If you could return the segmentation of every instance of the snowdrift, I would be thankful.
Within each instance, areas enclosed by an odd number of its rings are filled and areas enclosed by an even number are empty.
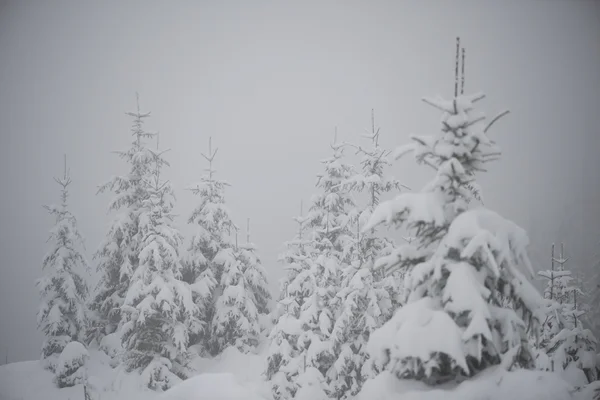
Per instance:
[[[236,349],[230,348],[214,359],[197,359],[193,365],[199,375],[189,379],[163,393],[154,392],[144,387],[140,376],[134,373],[130,374],[118,369],[111,368],[109,357],[101,351],[89,350],[90,357],[87,363],[90,389],[94,400],[224,400],[271,400],[268,387],[263,382],[262,376],[264,355],[242,354]],[[27,361],[0,366],[0,400],[39,400],[42,395],[45,400],[83,399],[84,394],[82,385],[59,389],[54,382],[54,374],[44,369],[41,361]]]
[[[251,391],[236,381],[235,376],[231,373],[205,373],[186,380],[160,395],[157,399],[164,400],[260,400],[265,400],[263,397]]]
[[[258,354],[243,354],[231,347],[220,356],[213,359],[197,359],[193,366],[199,374],[162,393],[153,392],[143,387],[140,376],[111,368],[109,364],[110,359],[101,351],[90,351],[90,358],[88,362],[89,382],[95,400],[273,400],[261,374],[264,369],[264,350]],[[497,368],[481,374],[473,380],[458,385],[450,383],[434,389],[418,382],[402,381],[386,371],[367,383],[355,400],[547,400],[593,400],[593,395],[600,395],[600,380],[577,392],[573,391],[573,384],[581,383],[575,377],[564,374],[536,371],[521,371],[509,372]],[[40,361],[29,361],[0,366],[0,400],[38,400],[43,396],[44,400],[83,399],[83,385],[59,389],[53,381],[54,374],[44,369]]]
[[[496,369],[482,373],[471,381],[466,381],[461,384],[447,384],[434,389],[416,381],[403,381],[398,379],[390,373],[384,372],[374,379],[366,383],[356,400],[485,400],[592,400],[579,397],[580,393],[574,393],[573,387],[557,374],[548,372],[520,370],[513,372],[509,372],[496,368]]]

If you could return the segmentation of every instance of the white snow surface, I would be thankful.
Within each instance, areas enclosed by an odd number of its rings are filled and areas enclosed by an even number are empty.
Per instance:
[[[215,359],[195,359],[194,366],[198,374],[163,393],[157,393],[145,388],[138,373],[129,374],[109,366],[110,358],[101,351],[89,350],[90,358],[87,364],[89,388],[94,400],[271,400],[270,390],[261,375],[264,370],[266,343],[257,354],[243,354],[234,348],[229,348]],[[435,389],[418,382],[400,380],[387,371],[366,383],[362,391],[354,400],[540,400],[591,400],[596,390],[600,390],[600,381],[596,381],[575,393],[568,381],[573,378],[560,373],[518,370],[510,373],[499,368],[495,368],[479,375],[473,379],[459,384],[447,384]],[[0,366],[0,400],[39,400],[42,393],[45,400],[83,399],[83,385],[60,389],[53,383],[53,373],[44,369],[40,361],[27,361]]]
[[[242,386],[236,379],[233,373],[204,373],[186,380],[157,397],[162,400],[259,400],[264,400],[264,398],[254,393],[249,393],[248,389]]]
[[[110,357],[98,350],[89,350],[90,358],[86,364],[88,371],[88,387],[94,400],[176,400],[271,400],[269,387],[265,384],[261,375],[264,370],[264,348],[259,355],[240,353],[236,348],[228,348],[219,356],[213,359],[196,359],[193,365],[198,375],[189,379],[163,393],[154,392],[144,387],[141,376],[137,373],[127,373],[118,368],[114,369],[110,367]],[[52,400],[83,399],[83,388],[81,384],[67,388],[59,389],[53,381],[54,373],[44,369],[41,361],[27,361],[0,366],[0,400]],[[166,397],[169,393],[175,396]],[[211,395],[206,397],[202,393]]]
[[[356,400],[513,400],[585,400],[574,393],[571,385],[555,373],[536,371],[518,370],[510,373],[498,367],[494,369],[483,373],[473,379],[457,385],[453,384],[447,384],[437,388],[431,388],[419,382],[398,380],[393,374],[386,371],[364,385]]]

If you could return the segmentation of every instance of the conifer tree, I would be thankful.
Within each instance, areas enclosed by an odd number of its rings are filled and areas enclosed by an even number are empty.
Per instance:
[[[564,267],[568,259],[564,257],[564,247],[562,243],[559,259],[554,257],[554,244],[552,247],[553,253],[551,270],[541,271],[538,274],[547,280],[547,285],[544,295],[547,300],[546,313],[546,318],[541,330],[541,337],[537,350],[541,350],[537,364],[538,368],[553,371],[566,369],[572,364],[577,368],[582,369],[590,381],[596,380],[596,348],[597,340],[591,331],[583,327],[582,318],[585,313],[581,308],[581,297],[583,293],[574,283],[571,272]],[[555,270],[554,263],[558,264]]]
[[[280,297],[274,312],[275,323],[268,337],[270,344],[267,359],[266,379],[270,382],[273,395],[276,400],[292,398],[296,393],[299,384],[296,380],[297,375],[303,373],[304,358],[299,347],[298,340],[302,332],[302,325],[299,319],[300,311],[312,292],[312,282],[310,274],[312,264],[310,256],[312,252],[306,231],[308,220],[302,213],[302,202],[300,216],[293,218],[298,225],[298,233],[292,240],[285,243],[286,249],[279,258],[287,272],[281,283]]]
[[[251,284],[247,279],[243,255],[237,243],[237,232],[235,246],[221,250],[215,257],[214,261],[222,268],[219,283],[219,295],[216,300],[214,317],[212,323],[212,347],[214,354],[220,353],[228,347],[233,346],[243,353],[250,352],[258,346],[260,337],[260,331],[259,314]]]
[[[35,282],[41,296],[41,304],[37,317],[38,326],[46,337],[42,346],[42,358],[45,368],[55,371],[57,361],[64,348],[72,341],[80,341],[85,335],[88,322],[87,302],[88,288],[83,273],[88,271],[89,267],[82,253],[83,245],[83,240],[79,232],[75,216],[69,211],[68,202],[68,190],[71,180],[67,168],[65,155],[65,168],[63,178],[54,178],[61,188],[61,206],[44,206],[55,219],[55,224],[48,239],[52,247],[43,260],[43,268],[44,276]]]
[[[99,188],[98,193],[112,191],[115,196],[110,203],[109,212],[118,212],[110,225],[104,241],[93,256],[98,261],[97,268],[101,275],[95,295],[89,307],[95,312],[93,326],[90,331],[88,341],[95,341],[102,346],[105,336],[112,335],[105,341],[113,343],[120,343],[120,338],[115,338],[121,325],[121,307],[131,283],[131,278],[139,263],[141,236],[139,229],[139,217],[144,201],[149,198],[147,183],[152,175],[154,156],[151,150],[146,147],[146,139],[152,138],[156,134],[146,132],[143,128],[144,121],[150,116],[150,112],[144,113],[140,111],[138,95],[136,111],[125,113],[134,119],[131,130],[132,141],[129,149],[115,153],[128,164],[129,170],[126,175],[116,176]]]
[[[338,343],[332,336],[334,326],[341,307],[341,300],[337,295],[342,283],[343,273],[354,258],[357,250],[357,243],[354,239],[355,228],[353,222],[356,218],[356,207],[353,197],[344,184],[354,173],[354,168],[343,160],[345,144],[337,143],[337,135],[331,147],[334,155],[322,161],[325,171],[318,176],[317,183],[319,193],[313,196],[308,215],[308,227],[312,228],[310,269],[308,275],[310,279],[309,294],[302,306],[299,317],[303,331],[298,340],[298,347],[306,358],[305,369],[314,368],[322,373],[327,385],[326,392],[331,395],[333,389],[329,385],[335,375],[335,371],[332,367],[340,348]]]
[[[214,354],[216,350],[211,348],[211,324],[215,314],[215,303],[219,294],[218,282],[220,282],[222,273],[222,266],[214,260],[217,254],[223,250],[233,247],[228,234],[234,226],[225,203],[224,189],[230,185],[224,181],[215,179],[216,171],[213,167],[213,161],[219,149],[212,150],[212,139],[209,138],[209,150],[208,155],[200,154],[207,160],[209,165],[198,183],[190,186],[189,190],[195,195],[199,197],[199,203],[188,219],[188,224],[192,224],[195,230],[184,258],[184,280],[191,285],[195,303],[199,311],[198,319],[201,323],[190,331],[190,342],[200,355]]]
[[[255,244],[250,241],[250,220],[248,217],[247,224],[247,228],[246,243],[239,246],[239,250],[243,265],[243,270],[244,278],[251,293],[259,315],[266,315],[270,313],[269,303],[272,297],[268,289],[267,275],[265,270],[257,253],[257,248]]]
[[[370,354],[380,366],[402,379],[415,379],[431,385],[467,379],[492,366],[533,368],[534,363],[527,339],[528,323],[534,330],[539,323],[542,299],[522,271],[523,266],[533,278],[533,271],[527,255],[528,238],[524,230],[492,211],[481,207],[469,207],[476,172],[483,171],[486,163],[498,158],[499,150],[485,133],[499,116],[484,126],[485,116],[475,114],[475,104],[484,98],[484,94],[458,95],[458,72],[454,99],[449,101],[438,98],[423,100],[443,112],[441,133],[430,136],[412,136],[413,143],[396,152],[400,156],[412,151],[418,163],[432,167],[436,173],[435,178],[418,193],[403,193],[393,200],[379,204],[364,231],[384,222],[401,226],[416,234],[414,242],[400,247],[381,263],[408,268],[406,302],[384,326],[373,333],[368,344]],[[514,308],[502,306],[499,294],[510,298]]]
[[[150,181],[144,182],[149,196],[143,200],[138,219],[139,251],[139,264],[131,276],[131,282],[121,307],[121,313],[123,321],[121,336],[125,353],[124,359],[127,370],[137,370],[141,372],[145,384],[153,390],[164,391],[189,375],[185,367],[187,359],[188,334],[190,327],[196,323],[197,312],[189,286],[181,280],[182,268],[178,251],[183,239],[173,223],[173,214],[174,196],[169,181],[160,181],[161,169],[169,165],[160,153],[150,151],[155,165]]]
[[[588,301],[589,311],[587,317],[587,321],[594,336],[600,340],[600,242],[597,246],[597,251],[594,258],[594,263],[592,266],[590,276],[590,282],[587,295],[588,295]],[[600,365],[598,367],[600,370]]]
[[[332,335],[335,346],[336,360],[332,372],[331,389],[335,398],[344,398],[349,395],[357,395],[369,371],[367,367],[363,372],[363,367],[368,357],[366,350],[366,343],[371,332],[382,325],[399,305],[401,284],[401,277],[398,273],[385,278],[381,271],[374,269],[375,260],[388,254],[394,247],[393,241],[378,236],[374,229],[364,233],[360,233],[360,227],[366,225],[373,211],[380,201],[380,196],[391,191],[399,191],[403,186],[394,178],[386,174],[386,168],[392,165],[388,158],[391,152],[382,148],[379,144],[379,128],[375,128],[374,114],[372,111],[372,130],[366,137],[371,140],[371,147],[353,146],[361,156],[362,169],[343,183],[351,190],[367,194],[367,204],[356,208],[355,234],[356,248],[352,262],[348,263],[344,272],[340,291],[337,295],[341,302],[341,312],[336,321]]]

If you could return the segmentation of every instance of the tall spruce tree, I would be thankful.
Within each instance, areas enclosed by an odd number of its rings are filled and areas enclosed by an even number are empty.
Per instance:
[[[147,188],[148,197],[144,199],[138,216],[139,264],[131,276],[130,286],[127,290],[121,310],[122,322],[121,336],[125,352],[124,359],[127,370],[137,370],[141,372],[145,385],[154,390],[163,391],[189,376],[189,371],[185,368],[190,327],[196,324],[197,313],[189,286],[180,279],[182,267],[178,250],[184,238],[173,225],[173,214],[174,196],[169,181],[160,181],[161,169],[169,165],[160,153],[151,151],[155,168],[149,181],[144,182]]]
[[[64,348],[72,341],[81,341],[85,334],[88,323],[87,301],[88,287],[83,275],[89,268],[86,260],[82,253],[83,245],[83,240],[78,230],[76,218],[69,210],[68,203],[68,190],[71,180],[67,168],[65,155],[65,168],[63,178],[54,178],[61,188],[61,206],[44,206],[55,219],[55,224],[48,239],[52,247],[43,260],[43,267],[44,276],[35,282],[41,296],[41,304],[37,317],[38,326],[45,336],[42,348],[42,359],[46,368],[55,371],[57,361]]]
[[[337,360],[334,365],[331,384],[333,396],[338,399],[357,394],[370,371],[363,368],[368,357],[366,345],[371,332],[387,321],[400,302],[401,276],[397,273],[387,277],[379,270],[375,270],[374,264],[377,259],[388,254],[395,247],[392,240],[378,236],[374,229],[364,233],[360,233],[360,227],[365,226],[383,194],[394,191],[398,191],[404,186],[397,180],[386,174],[386,169],[392,164],[388,159],[391,152],[381,147],[379,143],[380,130],[375,127],[374,111],[372,114],[372,130],[366,136],[371,142],[369,147],[353,146],[361,156],[361,169],[343,184],[350,189],[367,195],[366,205],[358,207],[352,214],[356,215],[354,240],[356,241],[356,248],[353,260],[346,265],[340,290],[337,295],[341,302],[341,312],[335,323],[332,336],[335,343]]]
[[[286,274],[281,281],[281,288],[279,300],[274,311],[275,322],[268,338],[270,345],[267,358],[266,378],[270,383],[273,395],[276,400],[289,399],[296,394],[298,387],[297,376],[304,371],[304,359],[298,341],[302,331],[302,325],[299,319],[301,309],[312,293],[311,264],[311,256],[310,241],[306,232],[308,220],[302,213],[302,202],[300,216],[293,218],[298,225],[298,232],[294,239],[285,243],[286,250],[280,255],[279,260],[284,266]]]
[[[195,195],[199,197],[199,203],[188,219],[188,224],[192,224],[195,229],[185,256],[184,269],[184,280],[190,284],[194,295],[194,301],[199,311],[199,317],[200,325],[191,330],[190,339],[195,351],[201,355],[214,354],[216,350],[211,348],[211,337],[212,323],[215,313],[215,302],[220,292],[218,284],[222,274],[222,266],[214,260],[220,250],[232,248],[229,232],[235,227],[230,217],[229,211],[225,203],[224,189],[230,185],[224,181],[215,179],[216,171],[213,167],[213,161],[219,149],[212,150],[212,139],[209,137],[209,150],[208,155],[201,154],[208,162],[208,167],[198,183],[191,185],[189,189]]]
[[[259,315],[267,315],[270,311],[270,307],[269,303],[272,297],[268,287],[267,274],[257,253],[257,248],[255,244],[250,241],[250,218],[247,221],[247,228],[246,243],[240,245],[239,250],[243,265],[243,273],[249,290],[250,290]]]
[[[492,211],[481,207],[469,208],[468,201],[473,198],[472,190],[476,172],[483,171],[486,163],[498,158],[500,152],[486,133],[499,116],[484,126],[485,116],[475,114],[475,104],[484,98],[484,94],[458,95],[458,70],[454,98],[449,101],[439,98],[423,100],[443,112],[441,133],[430,136],[412,136],[413,143],[397,152],[399,156],[412,151],[418,163],[432,167],[436,172],[435,178],[418,193],[403,193],[393,200],[380,204],[374,212],[364,232],[383,222],[405,227],[416,235],[413,243],[402,246],[381,262],[408,268],[406,302],[384,326],[373,333],[369,341],[369,351],[381,367],[404,379],[414,379],[430,384],[467,379],[492,366],[533,368],[534,364],[527,338],[528,323],[535,329],[539,324],[542,299],[522,271],[523,266],[533,278],[533,271],[527,255],[528,238],[524,230]],[[500,294],[510,298],[514,308],[502,306]]]
[[[554,244],[552,248],[552,269],[537,273],[548,281],[544,296],[547,301],[546,310],[546,317],[541,329],[541,337],[537,345],[538,354],[537,367],[546,370],[564,370],[572,366],[581,369],[586,375],[589,381],[596,380],[596,350],[597,340],[591,331],[583,327],[583,317],[585,313],[581,307],[581,300],[583,293],[574,280],[571,271],[564,267],[568,259],[564,257],[564,247],[562,243],[559,258],[554,258]],[[554,268],[555,262],[558,266]]]
[[[245,259],[237,242],[237,231],[235,246],[220,251],[215,257],[215,261],[222,269],[219,282],[219,295],[216,300],[215,307],[215,312],[212,323],[211,339],[213,352],[217,354],[229,347],[236,347],[239,351],[246,353],[256,349],[259,343],[261,330],[258,309],[251,285],[247,278],[246,271]]]
[[[139,106],[139,96],[137,96],[137,111],[125,113],[133,119],[131,134],[133,139],[129,149],[115,153],[128,164],[129,170],[127,174],[113,177],[110,181],[99,188],[98,193],[112,191],[115,196],[110,203],[108,212],[118,212],[111,223],[105,238],[93,257],[98,261],[97,269],[101,276],[90,308],[95,312],[93,325],[88,340],[95,341],[101,345],[107,334],[112,336],[105,341],[113,343],[120,343],[120,338],[116,337],[121,324],[121,307],[131,283],[131,278],[139,263],[142,236],[139,230],[139,218],[144,201],[150,197],[147,184],[153,171],[154,154],[146,145],[146,139],[152,138],[156,134],[146,132],[143,128],[144,121],[150,116],[150,112],[142,113]]]
[[[590,283],[588,287],[588,296],[589,313],[587,316],[587,322],[596,338],[600,339],[600,243],[598,243],[593,265],[590,272]]]
[[[304,369],[316,369],[323,375],[327,394],[331,396],[333,388],[329,385],[336,376],[336,369],[332,367],[340,350],[339,344],[332,336],[334,326],[341,307],[341,300],[337,295],[343,281],[343,273],[352,261],[357,250],[357,243],[354,238],[355,227],[352,222],[357,218],[353,213],[356,209],[353,197],[344,184],[355,172],[353,167],[343,159],[345,145],[337,142],[337,135],[331,146],[334,155],[322,161],[325,171],[318,176],[317,183],[318,193],[312,198],[312,202],[308,215],[308,226],[312,229],[310,263],[310,294],[306,299],[300,310],[299,319],[302,325],[303,331],[298,340],[298,346],[305,358]]]

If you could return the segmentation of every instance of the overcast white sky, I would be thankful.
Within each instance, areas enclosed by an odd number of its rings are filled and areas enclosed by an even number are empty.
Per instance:
[[[466,91],[484,91],[489,98],[481,104],[490,115],[509,107],[512,113],[492,129],[505,155],[480,179],[487,205],[532,231],[534,261],[547,261],[549,242],[562,235],[579,264],[588,262],[598,241],[600,145],[598,125],[600,106],[600,3],[592,1],[295,1],[164,2],[152,1],[0,1],[0,360],[8,349],[9,362],[38,358],[42,335],[36,330],[35,313],[40,299],[33,283],[40,274],[48,234],[53,222],[41,205],[58,202],[59,189],[52,178],[62,173],[62,155],[67,152],[73,181],[70,202],[86,240],[88,260],[101,241],[110,218],[106,213],[109,196],[96,196],[96,187],[118,173],[124,173],[124,164],[111,152],[128,146],[130,121],[124,112],[135,109],[135,91],[139,92],[142,109],[153,111],[146,128],[160,132],[161,147],[171,147],[169,175],[179,199],[176,209],[183,233],[191,232],[183,223],[195,204],[193,196],[181,189],[201,176],[209,135],[220,149],[216,162],[219,177],[233,184],[226,196],[236,222],[243,227],[247,216],[252,220],[252,240],[258,245],[274,290],[282,274],[275,260],[285,240],[293,238],[300,199],[309,202],[322,158],[327,157],[335,125],[342,140],[356,140],[370,124],[370,110],[374,107],[384,146],[404,145],[409,133],[430,133],[438,129],[439,113],[419,101],[423,95],[452,95],[455,36],[460,36],[467,51]],[[393,173],[409,186],[419,189],[430,175],[409,159],[397,164]],[[559,213],[569,215],[561,229]]]

